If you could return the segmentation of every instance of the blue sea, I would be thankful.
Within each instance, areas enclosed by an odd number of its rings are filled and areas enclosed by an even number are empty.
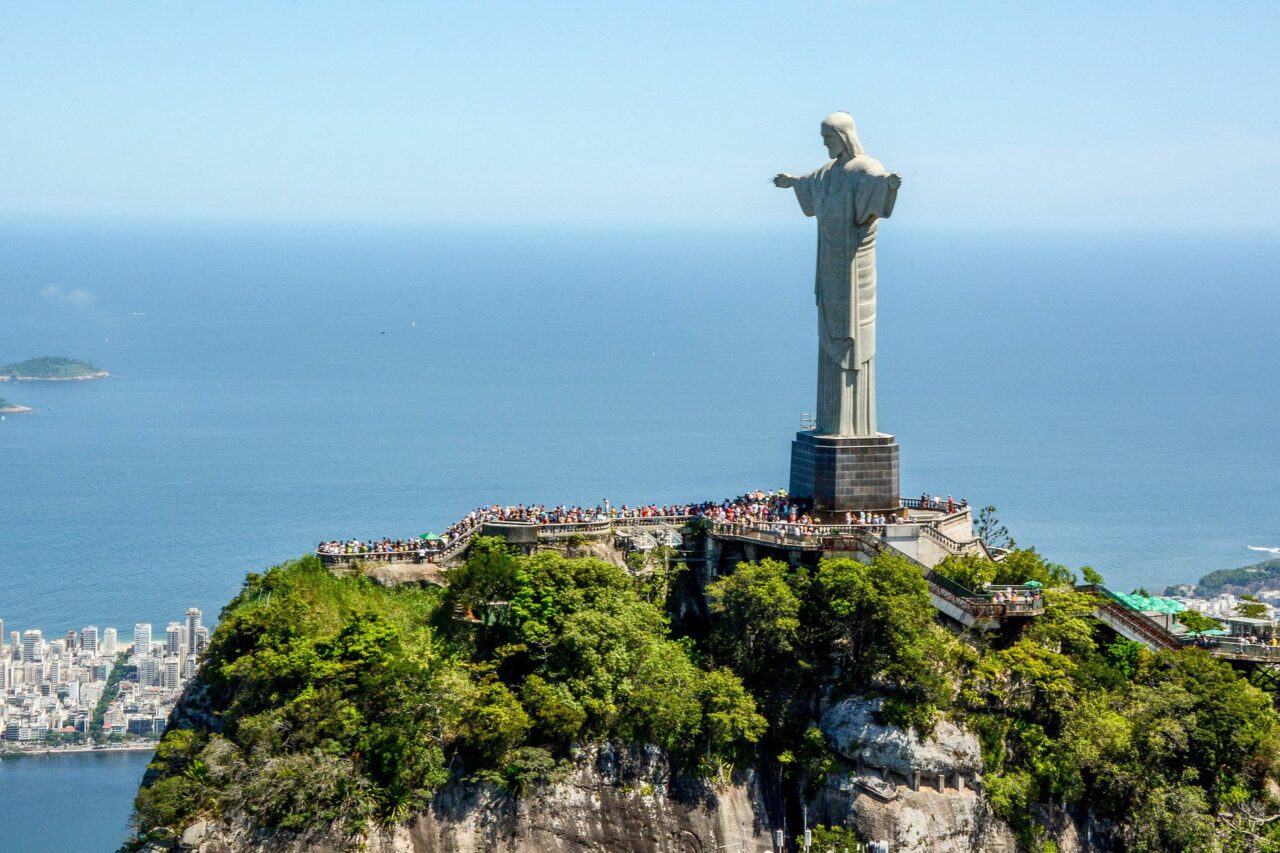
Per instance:
[[[0,384],[0,394],[37,410],[0,421],[0,608],[6,631],[37,626],[55,636],[71,628],[152,622],[157,632],[194,604],[212,621],[248,573],[299,555],[327,537],[407,536],[440,529],[482,502],[624,503],[693,500],[786,486],[790,438],[814,404],[813,233],[802,223],[774,230],[462,228],[11,223],[0,227],[0,363],[46,354],[86,358],[113,376],[90,383]],[[903,494],[936,493],[993,505],[1018,540],[1071,567],[1094,566],[1117,588],[1157,588],[1263,558],[1247,546],[1280,546],[1279,239],[1267,234],[923,231],[892,221],[880,233],[879,425],[900,440]],[[0,763],[7,803],[3,850],[112,850],[124,835],[130,800],[148,756],[64,757]],[[47,806],[73,791],[77,807],[50,821]]]

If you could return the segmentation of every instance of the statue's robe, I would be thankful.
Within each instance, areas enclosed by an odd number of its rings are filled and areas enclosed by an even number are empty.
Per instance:
[[[844,162],[832,160],[813,172],[795,179],[794,190],[803,212],[818,219],[818,254],[815,285],[819,331],[819,357],[816,432],[823,435],[870,436],[877,435],[874,376],[876,284],[875,241],[877,219],[890,217],[897,193],[889,188],[890,173],[876,160],[862,153]]]

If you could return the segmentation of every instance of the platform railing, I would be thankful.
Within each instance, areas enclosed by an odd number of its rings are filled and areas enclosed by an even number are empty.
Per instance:
[[[998,603],[1004,605],[1009,615],[1037,615],[1043,612],[1045,607],[1042,588],[1030,586],[1023,584],[1001,584],[986,586],[981,593],[992,596],[993,602],[997,593],[1001,599]]]
[[[1044,612],[1044,600],[1037,588],[1021,585],[999,585],[986,588],[980,592],[971,590],[959,583],[931,569],[925,571],[925,576],[931,587],[931,591],[976,616],[1002,619],[1011,616],[1037,616]],[[996,593],[1001,593],[1001,600],[996,600]]]
[[[887,525],[867,523],[826,525],[755,521],[715,521],[705,516],[681,514],[648,516],[613,515],[606,519],[566,523],[521,522],[503,519],[477,519],[473,524],[456,535],[440,550],[428,550],[424,557],[416,551],[397,552],[332,553],[318,550],[316,554],[329,563],[347,563],[362,561],[413,562],[447,562],[459,556],[487,521],[515,524],[525,523],[536,528],[539,540],[553,542],[580,536],[591,538],[603,537],[618,529],[664,526],[684,526],[699,518],[706,519],[707,529],[712,534],[789,547],[822,548],[825,542],[836,537],[886,536]],[[951,553],[963,553],[983,549],[980,540],[962,543],[936,529],[935,523],[929,520],[893,522],[916,527]],[[917,499],[903,499],[903,506],[921,508],[922,502]],[[924,509],[939,509],[932,505]]]
[[[887,532],[887,525],[870,523],[826,525],[754,521],[719,521],[707,520],[707,529],[711,534],[782,546],[820,548],[831,539],[869,535],[883,537]],[[618,529],[670,526],[684,526],[699,517],[691,515],[665,515],[661,516],[629,516],[584,522],[562,523],[549,523],[501,521],[506,524],[525,524],[536,529],[540,541],[560,541],[577,536],[601,538]],[[317,551],[318,555],[329,562],[352,562],[358,560],[400,562],[420,559],[416,551],[402,552],[382,552],[334,553]],[[482,528],[485,522],[479,521],[455,536],[444,548],[426,551],[427,560],[447,561],[459,555]],[[911,524],[922,529],[928,535],[937,537],[944,546],[958,554],[965,545],[937,531],[925,521]]]
[[[963,543],[942,532],[932,525],[928,524],[921,524],[921,530],[922,534],[936,543],[952,554],[959,555],[973,553],[986,553],[985,546],[981,539],[976,538]]]
[[[537,536],[540,541],[556,541],[581,536],[589,538],[599,538],[608,535],[611,529],[611,523],[607,520],[599,521],[559,524],[532,524],[537,530]]]
[[[1183,648],[1195,647],[1202,648],[1212,655],[1243,660],[1275,661],[1280,663],[1280,646],[1273,646],[1266,643],[1248,643],[1241,637],[1229,637],[1218,636],[1202,638],[1201,642],[1208,641],[1208,645],[1201,645],[1193,637],[1182,638]]]
[[[977,619],[1000,619],[1005,613],[1003,606],[976,594],[962,585],[932,570],[925,570],[925,578],[930,587],[930,592],[964,611]]]
[[[619,516],[610,518],[610,522],[616,527],[637,527],[669,525],[674,526],[681,526],[700,516],[685,514],[679,515],[635,516]]]
[[[1077,585],[1077,590],[1093,594],[1099,599],[1098,614],[1105,621],[1109,618],[1124,626],[1151,648],[1162,649],[1176,649],[1181,647],[1180,641],[1174,634],[1134,609],[1117,594],[1106,587],[1098,584]]]
[[[825,541],[835,538],[872,535],[885,536],[886,526],[881,524],[825,525],[802,524],[786,522],[771,522],[709,521],[708,532],[714,536],[733,538],[782,546],[820,548]]]
[[[912,510],[932,511],[950,514],[948,511],[948,503],[945,501],[922,500],[918,498],[900,498],[900,505]],[[953,512],[957,513],[971,508],[969,505],[955,502]]]
[[[315,553],[324,563],[335,565],[349,565],[358,562],[393,563],[419,563],[436,562],[445,552],[441,550],[421,550],[334,552],[317,549]]]

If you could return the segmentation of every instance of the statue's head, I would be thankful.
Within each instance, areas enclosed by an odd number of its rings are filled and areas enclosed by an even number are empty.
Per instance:
[[[858,139],[856,126],[851,115],[840,110],[829,115],[821,123],[821,133],[831,159],[849,159],[865,153]]]

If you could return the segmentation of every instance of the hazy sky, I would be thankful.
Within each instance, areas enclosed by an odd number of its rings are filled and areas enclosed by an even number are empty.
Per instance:
[[[851,110],[868,151],[907,179],[899,211],[926,225],[972,222],[1003,226],[1280,228],[1280,2],[953,2],[527,2],[25,2],[0,0],[0,216],[166,216],[290,220],[771,223],[797,215],[768,181],[776,171],[808,171],[824,160],[817,124],[829,110]]]

